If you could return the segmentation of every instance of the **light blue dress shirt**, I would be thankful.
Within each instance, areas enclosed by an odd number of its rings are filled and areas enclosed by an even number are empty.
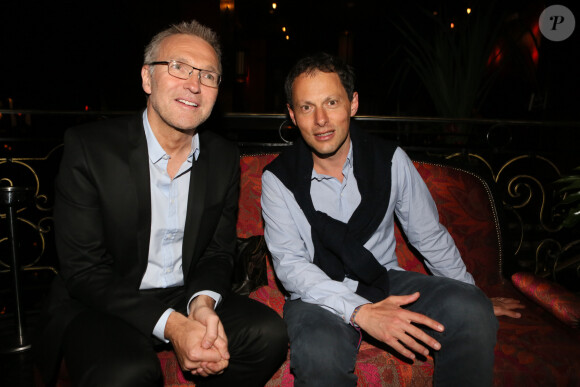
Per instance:
[[[172,180],[167,173],[167,166],[170,157],[161,146],[154,135],[147,118],[147,109],[143,114],[143,122],[148,149],[150,178],[151,204],[151,227],[150,242],[147,268],[139,289],[167,288],[184,285],[184,276],[182,268],[182,250],[190,181],[190,172],[192,164],[198,158],[200,151],[199,134],[193,136],[190,154]],[[174,309],[168,308],[161,317],[154,328],[153,335],[159,339],[165,341],[164,332],[166,323],[169,316]],[[190,300],[201,294],[206,294],[213,298],[217,305],[221,299],[220,295],[210,290],[193,294]]]
[[[262,193],[261,202],[265,225],[265,239],[272,255],[276,274],[292,299],[301,299],[305,302],[317,304],[337,314],[348,324],[355,307],[370,302],[355,293],[358,281],[346,278],[341,282],[332,280],[317,266],[313,263],[314,251],[311,235],[311,227],[292,194],[272,172],[265,171],[262,177]],[[398,265],[395,253],[394,220],[395,213],[399,220],[403,231],[412,245],[425,256],[427,266],[434,275],[449,277],[474,285],[473,277],[468,273],[452,238],[444,226],[440,224],[436,206],[424,182],[412,162],[401,148],[397,148],[393,156],[391,171],[391,190],[388,209],[382,222],[372,236],[364,245],[386,269],[404,270]],[[353,171],[352,144],[343,169],[343,183],[336,178],[312,172],[311,195],[315,209],[343,222],[348,221],[360,202],[361,198]]]

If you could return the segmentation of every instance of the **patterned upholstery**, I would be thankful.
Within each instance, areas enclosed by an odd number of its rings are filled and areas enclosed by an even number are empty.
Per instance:
[[[557,318],[563,322],[577,329],[580,323],[580,298],[579,296],[567,291],[559,285],[551,282],[544,278],[538,277],[531,273],[521,272],[512,275],[511,279],[516,288],[539,305],[550,312]]]
[[[263,235],[263,220],[261,214],[260,198],[261,196],[261,177],[263,168],[271,162],[277,155],[275,154],[263,154],[251,156],[242,156],[240,160],[241,173],[239,210],[237,227],[238,237],[245,238],[256,235]]]
[[[521,319],[499,318],[500,324],[494,369],[494,386],[580,386],[580,332],[563,324],[539,306],[530,302],[501,276],[503,254],[498,220],[492,196],[486,183],[474,174],[456,168],[426,163],[414,163],[428,186],[438,207],[441,221],[450,232],[477,284],[491,297],[501,296],[520,299],[526,306]],[[358,386],[432,386],[433,362],[431,358],[411,364],[390,353],[367,342],[363,342],[357,360],[355,372],[358,377]],[[262,168],[275,158],[276,154],[247,155],[241,158],[242,173],[238,236],[244,238],[263,234],[263,224],[260,206]],[[268,266],[268,285],[253,291],[251,297],[269,306],[281,314],[284,298],[277,285],[269,260],[264,252],[264,260]],[[165,376],[165,386],[193,386],[182,374],[173,352],[165,351],[158,354]],[[397,254],[400,263],[405,269],[426,272],[421,262],[407,246],[402,235],[396,228]],[[293,380],[287,360],[266,386],[293,386]]]

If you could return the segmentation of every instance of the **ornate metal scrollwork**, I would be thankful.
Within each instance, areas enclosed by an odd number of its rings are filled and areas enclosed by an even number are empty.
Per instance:
[[[59,160],[59,156],[57,151],[61,149],[62,145],[56,145],[45,157],[13,158],[6,158],[0,159],[0,184],[7,186],[20,186],[31,187],[34,193],[34,203],[16,209],[20,237],[19,246],[22,265],[24,270],[49,270],[55,273],[57,272],[53,262],[44,262],[47,249],[47,239],[53,229],[51,223],[53,219],[50,214],[52,210],[51,197],[53,180]],[[2,226],[0,230],[0,251],[4,253],[0,254],[0,273],[10,272],[10,266],[7,259],[8,244],[7,227]],[[6,214],[0,214],[0,220],[4,220],[5,225]]]
[[[580,255],[571,253],[580,246],[580,241],[564,230],[561,223],[555,221],[552,215],[552,182],[561,176],[560,171],[554,162],[545,157],[536,155],[521,155],[511,158],[500,165],[496,174],[492,163],[482,156],[474,153],[454,153],[446,157],[449,159],[466,156],[482,165],[489,171],[497,192],[500,193],[507,218],[506,222],[514,257],[520,267],[528,267],[537,274],[555,279],[558,272],[573,267],[580,273]]]

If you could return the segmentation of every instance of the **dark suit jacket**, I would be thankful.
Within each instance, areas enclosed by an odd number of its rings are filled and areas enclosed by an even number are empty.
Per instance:
[[[49,381],[59,363],[60,346],[67,325],[83,308],[91,308],[117,316],[130,324],[145,335],[150,336],[157,321],[168,306],[156,298],[142,294],[139,287],[147,266],[151,219],[150,179],[147,146],[141,114],[134,117],[102,121],[71,129],[65,134],[63,159],[57,179],[54,214],[56,243],[60,264],[60,274],[54,281],[38,331],[38,340],[34,345],[41,373]],[[188,295],[203,290],[211,290],[224,295],[230,290],[236,235],[236,221],[239,190],[239,155],[237,146],[210,132],[200,131],[200,157],[192,164],[183,249],[183,269],[185,285]]]

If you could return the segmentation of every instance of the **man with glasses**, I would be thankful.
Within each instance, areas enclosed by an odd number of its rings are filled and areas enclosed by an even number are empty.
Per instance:
[[[216,35],[209,29],[194,21],[172,26],[156,35],[146,48],[144,64],[141,71],[143,89],[147,95],[147,107],[139,116],[93,123],[69,130],[65,136],[62,164],[56,181],[55,218],[56,242],[60,263],[60,274],[54,281],[39,332],[38,364],[47,382],[54,376],[62,352],[73,386],[156,386],[162,382],[162,372],[155,350],[171,345],[185,374],[191,374],[197,385],[218,386],[263,386],[284,360],[287,352],[287,336],[284,323],[274,311],[257,302],[230,292],[236,236],[236,222],[240,172],[238,151],[235,145],[200,127],[209,117],[216,100],[221,79],[221,54]]]

